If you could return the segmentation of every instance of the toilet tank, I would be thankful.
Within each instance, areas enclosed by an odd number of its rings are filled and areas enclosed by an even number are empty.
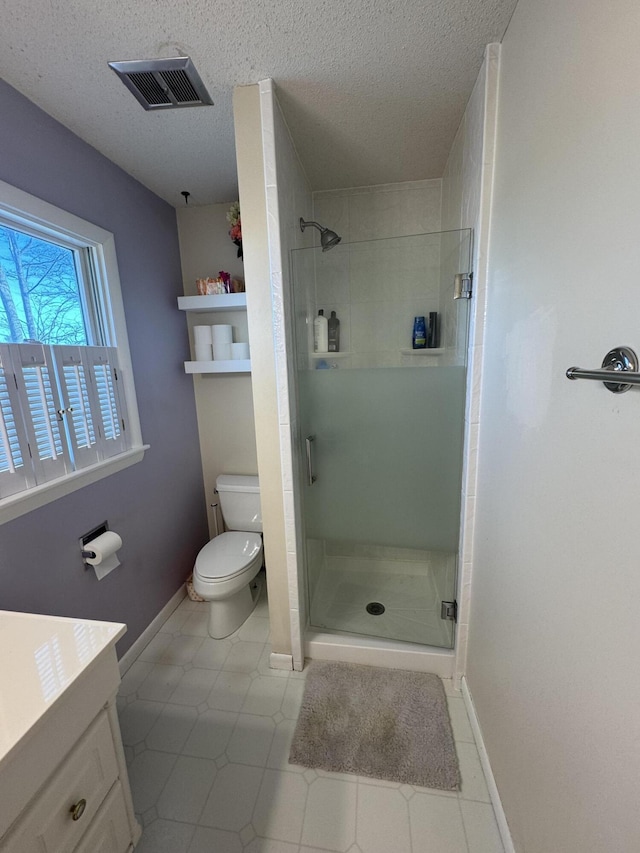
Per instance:
[[[231,530],[262,532],[262,521],[260,499],[259,480],[258,476],[228,475],[219,475],[216,481],[216,488],[219,494],[222,514],[227,527]]]

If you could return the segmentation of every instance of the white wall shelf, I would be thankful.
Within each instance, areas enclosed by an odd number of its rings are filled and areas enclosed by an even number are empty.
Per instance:
[[[401,350],[401,355],[406,356],[438,356],[444,354],[446,348],[424,348],[420,349],[405,349]]]
[[[178,297],[178,309],[186,311],[196,313],[239,311],[246,310],[246,293],[233,293],[231,294],[224,294],[204,296],[184,296]]]
[[[193,313],[207,313],[239,311],[246,311],[246,293],[234,293],[203,296],[186,296],[178,297],[178,309]],[[185,371],[188,374],[204,373],[219,374],[251,373],[251,363],[249,359],[238,359],[234,360],[208,361],[184,361]]]
[[[351,352],[341,351],[336,352],[316,352],[310,353],[310,357],[317,360],[324,359],[331,359],[347,357],[351,356],[353,354]]]
[[[203,373],[224,374],[251,373],[251,363],[250,359],[236,359],[234,360],[206,361],[188,361],[184,362],[185,372],[189,374]]]

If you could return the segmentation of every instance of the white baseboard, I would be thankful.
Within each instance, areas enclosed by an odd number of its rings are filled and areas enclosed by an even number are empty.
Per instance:
[[[505,853],[516,853],[495,780],[493,774],[472,697],[465,677],[463,676],[461,682],[462,694],[477,747],[481,764],[487,784]]]
[[[153,638],[160,628],[171,614],[186,596],[186,592],[184,583],[167,603],[143,632],[134,642],[131,647],[127,650],[119,661],[120,674],[122,678],[127,671],[140,654]]]
[[[292,655],[274,653],[270,653],[270,668],[282,670],[293,670],[293,659]]]

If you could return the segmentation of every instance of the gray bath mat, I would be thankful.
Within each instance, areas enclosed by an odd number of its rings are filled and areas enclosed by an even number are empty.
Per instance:
[[[315,661],[310,664],[302,704],[289,756],[290,763],[332,771],[350,773],[392,781],[451,791],[460,789],[460,774],[444,689],[438,675],[385,669],[349,664]]]

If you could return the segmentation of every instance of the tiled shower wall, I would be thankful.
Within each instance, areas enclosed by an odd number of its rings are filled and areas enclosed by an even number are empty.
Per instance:
[[[436,232],[440,230],[441,216],[441,181],[438,179],[335,190],[313,192],[314,217],[323,225],[337,232],[345,242],[360,242],[414,234]]]
[[[400,366],[402,349],[410,349],[414,316],[440,310],[439,281],[440,239],[410,238],[406,236],[440,231],[441,180],[430,180],[314,193],[314,218],[322,225],[336,231],[344,242],[327,253],[316,253],[316,310],[323,307],[326,317],[334,309],[340,321],[340,350],[351,353],[348,363],[340,362],[345,368]]]
[[[470,608],[474,525],[475,521],[476,469],[480,414],[480,394],[486,302],[486,288],[489,220],[492,188],[500,45],[487,45],[484,61],[455,140],[444,172],[442,186],[442,230],[472,228],[474,236],[474,291],[470,324],[469,356],[465,421],[465,439],[460,559],[455,677],[458,681],[465,672]]]
[[[303,664],[301,631],[306,623],[304,580],[303,572],[298,569],[298,555],[303,552],[300,495],[294,484],[300,482],[297,413],[296,386],[294,375],[294,360],[288,357],[287,330],[291,328],[291,280],[289,263],[291,250],[313,245],[311,231],[301,232],[298,218],[311,219],[312,206],[311,191],[278,103],[273,80],[264,80],[259,83],[262,132],[262,141],[266,188],[267,220],[276,366],[281,464],[283,489],[286,565],[270,566],[268,571],[287,574],[288,601],[272,602],[271,608],[289,608],[293,665],[300,670]]]

